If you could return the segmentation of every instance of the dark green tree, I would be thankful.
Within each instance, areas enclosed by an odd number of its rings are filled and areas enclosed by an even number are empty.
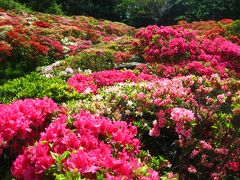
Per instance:
[[[218,20],[223,18],[240,19],[240,13],[239,9],[240,5],[240,0],[170,0],[18,0],[18,2],[25,3],[34,10],[44,12],[56,14],[61,14],[62,10],[66,15],[86,15],[101,19],[107,19],[115,21],[120,21],[137,27],[146,26],[150,24],[167,25],[171,24],[175,24],[178,20],[183,19],[189,21],[206,20],[210,19],[214,20]]]
[[[240,1],[238,0],[201,0],[202,1],[194,0],[167,0],[165,4],[167,8],[162,9],[162,16],[161,14],[162,19],[161,23],[166,24],[175,24],[177,20],[181,20],[182,19],[186,20],[190,22],[192,21],[205,20],[217,20],[225,18],[238,19],[240,18],[240,13],[239,9],[240,5]]]
[[[58,0],[18,0],[18,2],[23,3],[32,8],[33,10],[46,13],[55,14],[63,14],[61,7],[57,1]]]

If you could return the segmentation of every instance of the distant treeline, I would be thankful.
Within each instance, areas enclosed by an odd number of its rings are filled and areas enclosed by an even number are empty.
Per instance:
[[[16,0],[19,2],[25,4],[33,10],[43,12],[56,14],[75,15],[87,15],[102,19],[108,19],[114,21],[118,21],[123,22],[136,27],[146,26],[150,24],[166,25],[174,24],[179,20],[195,21],[202,20],[218,20],[223,18],[240,19],[240,0]],[[1,0],[6,1],[8,0]]]

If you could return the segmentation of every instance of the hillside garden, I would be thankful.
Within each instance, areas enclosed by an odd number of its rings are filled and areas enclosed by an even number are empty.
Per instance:
[[[240,175],[240,36],[240,21],[228,19],[191,22],[179,21],[177,25],[169,26],[152,25],[137,29],[121,23],[95,19],[87,16],[67,16],[53,15],[30,11],[21,12],[1,9],[0,14],[0,179],[70,179],[137,179],[141,180],[176,179],[238,179]]]

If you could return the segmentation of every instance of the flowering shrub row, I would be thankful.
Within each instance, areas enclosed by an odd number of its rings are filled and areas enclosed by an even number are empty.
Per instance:
[[[71,87],[75,88],[79,93],[84,93],[82,92],[89,93],[96,93],[97,89],[104,86],[110,86],[115,84],[116,83],[124,82],[129,81],[142,81],[147,80],[147,81],[159,79],[157,77],[150,75],[142,73],[138,75],[134,75],[136,74],[131,71],[107,70],[103,71],[97,72],[94,72],[89,75],[79,74],[72,76],[74,77],[69,78],[68,83]]]
[[[200,76],[204,75],[206,76],[210,76],[214,74],[218,74],[223,78],[229,77],[233,77],[238,78],[240,74],[233,70],[226,68],[224,64],[220,64],[216,63],[211,65],[207,62],[195,61],[191,61],[193,62],[177,64],[172,65],[172,64],[152,63],[148,63],[140,65],[136,67],[136,70],[141,70],[139,71],[148,74],[152,74],[156,75],[160,77],[165,77],[169,78],[194,74]]]
[[[13,175],[19,179],[42,179],[42,178],[55,175],[59,178],[77,178],[97,179],[101,177],[109,179],[131,179],[135,178],[148,179],[159,179],[158,173],[148,168],[144,163],[139,161],[135,156],[139,154],[139,148],[140,144],[139,140],[135,138],[137,131],[136,127],[129,125],[125,122],[121,121],[112,122],[108,119],[100,116],[96,116],[92,115],[88,112],[83,111],[77,114],[72,115],[73,125],[67,124],[68,120],[67,115],[63,114],[58,116],[41,135],[40,139],[36,145],[32,146],[25,150],[24,154],[19,156],[13,164],[12,171]]]
[[[15,101],[11,104],[0,104],[0,125],[1,123],[0,130],[0,155],[1,157],[4,153],[8,153],[12,155],[22,152],[23,148],[28,145],[32,145],[39,137],[40,133],[48,124],[47,120],[53,112],[59,111],[59,107],[51,99],[45,98],[43,99],[28,99]]]

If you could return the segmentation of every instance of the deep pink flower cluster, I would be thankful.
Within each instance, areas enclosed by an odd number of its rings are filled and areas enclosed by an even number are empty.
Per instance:
[[[131,81],[136,77],[134,73],[130,71],[126,71],[112,70],[105,70],[107,71],[95,72],[91,74],[91,75],[95,81],[95,82],[98,86],[99,87],[104,86],[108,86],[112,85],[116,83],[124,82],[128,80],[129,81]]]
[[[28,99],[15,101],[11,104],[8,105],[0,104],[0,125],[1,123],[0,130],[0,155],[2,155],[4,149],[9,148],[11,152],[17,153],[21,152],[22,145],[27,145],[33,143],[36,139],[41,131],[44,129],[47,124],[46,120],[51,114],[59,109],[57,105],[51,99],[45,98],[43,99],[34,99],[36,100]],[[19,143],[22,140],[24,144]]]
[[[54,167],[58,166],[63,174],[70,171],[81,174],[81,177],[87,177],[90,179],[96,179],[96,173],[104,169],[104,176],[108,179],[116,179],[120,178],[133,179],[140,168],[144,166],[135,156],[140,152],[139,149],[140,141],[134,137],[137,133],[137,128],[122,121],[112,122],[108,119],[100,116],[96,116],[83,111],[71,117],[76,120],[71,127],[66,125],[68,121],[67,115],[61,114],[57,117],[53,123],[49,125],[45,132],[41,134],[41,138],[37,144],[25,150],[24,154],[19,156],[13,164],[12,173],[16,178],[22,179],[41,179],[50,167],[50,172],[57,173],[59,172],[54,171]],[[159,179],[157,172],[148,169],[145,174],[138,174],[138,178],[149,179]],[[53,154],[60,156],[68,151],[69,155],[62,160],[60,165],[56,163],[56,158]]]
[[[236,172],[238,172],[240,168],[240,162],[229,162],[228,165],[230,170]]]
[[[136,33],[135,37],[139,39],[139,42],[134,42],[134,46],[141,51],[144,58],[146,62],[153,62],[157,61],[164,62],[173,62],[171,63],[177,62],[183,59],[194,59],[198,52],[195,50],[199,43],[194,39],[197,35],[193,32],[188,31],[183,28],[174,29],[171,27],[159,27],[155,25],[153,26],[149,26],[143,29]]]
[[[238,60],[240,57],[240,46],[237,45],[223,38],[209,39],[197,36],[194,32],[192,32],[180,27],[175,29],[171,27],[166,27],[151,26],[142,29],[136,33],[136,37],[138,40],[133,43],[137,52],[144,58],[146,62],[159,62],[164,63],[165,68],[168,70],[167,64],[171,66],[179,66],[178,69],[189,70],[193,69],[193,70],[202,75],[207,75],[215,73],[215,71],[219,71],[219,75],[223,73],[226,77],[225,71],[225,67],[231,70],[235,70],[238,74],[240,71],[240,65]],[[196,67],[195,64],[199,64]],[[165,74],[169,74],[166,71]]]
[[[69,86],[75,88],[79,93],[86,92],[86,91],[90,93],[92,93],[96,92],[97,88],[97,87],[94,83],[94,79],[90,76],[84,75],[82,74],[78,74],[74,76],[68,80],[68,84],[71,85]]]
[[[199,57],[199,59],[200,59],[206,62],[210,62],[212,65],[216,66],[216,64],[223,64],[225,67],[236,70],[239,74],[240,70],[240,64],[238,60],[239,60],[240,56],[240,46],[237,45],[231,42],[226,40],[223,38],[215,38],[214,40],[202,39],[200,48],[203,49],[204,52],[201,53]]]
[[[231,64],[227,63],[218,63],[210,64],[209,62],[199,61],[193,61],[189,62],[183,61],[182,63],[176,64],[168,64],[150,63],[137,66],[136,69],[137,69],[144,73],[153,74],[157,75],[160,77],[165,77],[169,78],[187,75],[191,74],[203,76],[202,75],[210,76],[217,73],[218,74],[223,78],[232,77],[240,77],[240,73],[238,73],[234,70],[229,70],[234,67],[232,66],[228,66]],[[211,55],[207,58],[211,59]],[[236,65],[235,68],[237,67]]]
[[[158,78],[152,75],[141,73],[138,75],[134,75],[136,74],[131,71],[127,71],[111,70],[104,70],[106,71],[95,72],[89,75],[78,74],[72,77],[68,80],[68,84],[72,87],[76,89],[79,93],[85,92],[92,93],[96,93],[97,89],[104,86],[109,86],[114,85],[114,84],[128,81],[132,82],[141,81],[150,81],[157,80]]]

